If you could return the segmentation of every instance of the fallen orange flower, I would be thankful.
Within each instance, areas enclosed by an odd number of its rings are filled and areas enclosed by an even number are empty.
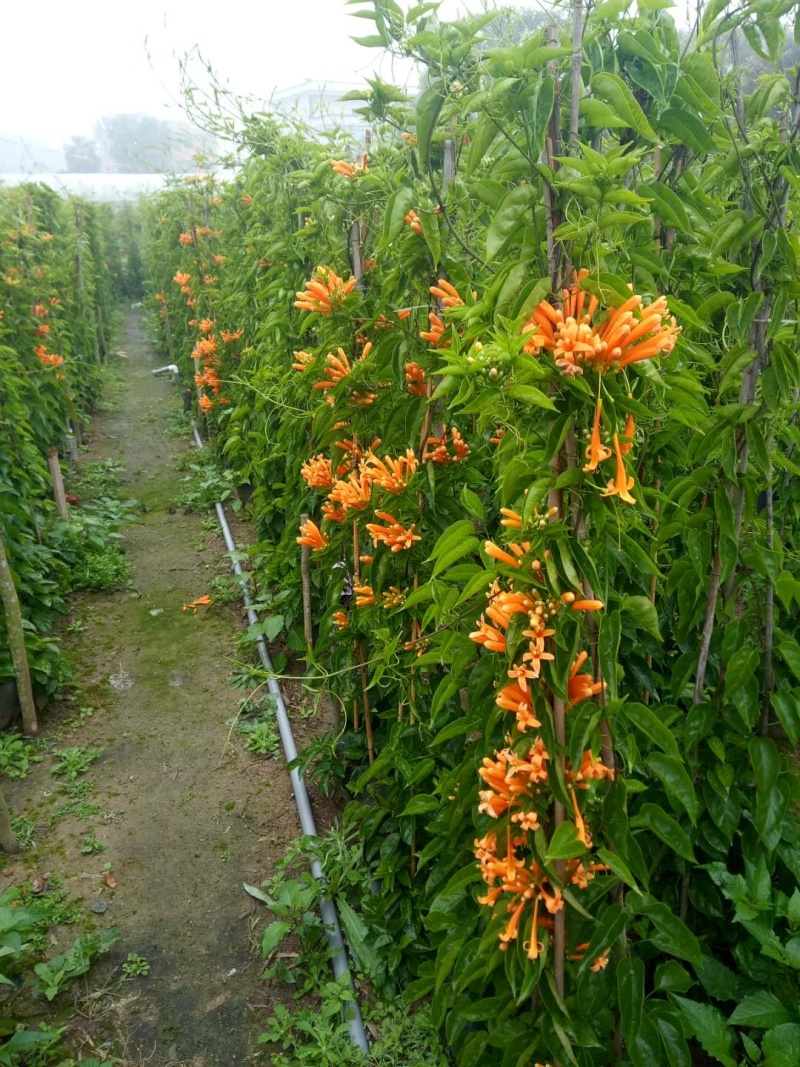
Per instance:
[[[182,612],[191,611],[195,614],[200,606],[209,606],[212,602],[210,595],[204,595],[197,598],[193,601],[189,603],[185,603],[182,608]]]

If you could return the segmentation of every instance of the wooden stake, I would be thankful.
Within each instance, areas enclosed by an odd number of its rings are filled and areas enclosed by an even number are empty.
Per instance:
[[[301,579],[303,606],[303,615],[304,635],[309,655],[313,642],[313,631],[311,595],[310,548],[306,545],[301,545]],[[310,520],[308,514],[301,514],[301,526]]]
[[[0,846],[7,854],[16,854],[20,852],[20,846],[11,826],[11,819],[10,814],[2,788],[0,788]]]
[[[69,513],[57,449],[51,446],[48,450],[48,462],[53,482],[54,497],[58,513],[61,518],[68,518]]]
[[[0,531],[0,598],[4,609],[8,643],[17,685],[18,697],[22,711],[23,731],[26,736],[36,736],[38,732],[37,714],[32,691],[29,667],[25,645],[23,622],[17,593],[7,558],[2,531]]]

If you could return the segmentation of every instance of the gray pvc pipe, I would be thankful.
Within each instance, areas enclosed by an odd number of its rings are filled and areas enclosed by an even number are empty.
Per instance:
[[[265,669],[269,674],[267,685],[276,703],[276,718],[287,765],[297,758],[297,749],[283,695],[274,674],[274,668],[263,636],[257,640],[258,652]],[[345,978],[353,990],[354,988],[347,959],[345,945],[334,902],[323,894],[320,899],[320,910],[329,943],[333,951],[332,966],[336,979]],[[289,771],[295,801],[303,834],[314,837],[318,834],[305,781],[296,768]],[[366,1053],[369,1053],[369,1044],[358,1002],[353,1000],[345,1010],[347,1025],[352,1042]],[[249,624],[258,623],[258,616],[252,605],[247,585],[248,580],[237,559],[232,558],[233,569],[240,581]],[[235,547],[222,502],[217,502],[215,508],[228,552],[235,553]],[[313,860],[311,866],[313,876],[325,886],[325,877],[319,861]],[[194,421],[192,425],[195,442],[201,450],[204,445]]]

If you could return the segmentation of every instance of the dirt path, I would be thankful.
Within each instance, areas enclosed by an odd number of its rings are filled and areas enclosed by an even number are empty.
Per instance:
[[[298,829],[288,778],[280,760],[255,759],[238,743],[226,751],[227,721],[237,710],[242,695],[228,686],[242,617],[236,607],[201,609],[196,616],[181,611],[182,604],[208,592],[210,578],[228,567],[217,532],[203,530],[203,516],[173,509],[181,478],[174,461],[190,444],[165,434],[169,412],[177,406],[172,388],[149,373],[157,365],[135,314],[127,317],[121,348],[126,388],[120,391],[118,409],[97,417],[89,459],[117,458],[124,466],[123,491],[146,506],[141,521],[125,530],[135,590],[85,598],[78,615],[99,618],[69,641],[80,691],[69,706],[44,713],[44,734],[62,746],[95,744],[104,750],[86,777],[96,788],[92,799],[105,810],[87,821],[68,815],[42,831],[60,796],[45,759],[28,778],[8,788],[13,810],[37,818],[35,870],[62,876],[65,888],[82,895],[88,910],[99,901],[108,905],[97,926],[117,924],[122,934],[112,954],[92,972],[92,985],[105,978],[110,990],[74,1022],[96,1043],[105,1039],[126,1064],[159,1067],[234,1067],[247,1061],[254,1048],[267,990],[258,982],[259,962],[250,946],[255,904],[242,890],[242,881],[261,883]],[[150,976],[118,984],[120,965],[132,951],[148,959]],[[83,855],[80,842],[89,831],[107,847],[99,854]],[[100,709],[75,728],[66,722],[83,705]],[[110,862],[118,888],[103,887],[103,867]],[[129,689],[114,689],[112,675],[129,679]]]

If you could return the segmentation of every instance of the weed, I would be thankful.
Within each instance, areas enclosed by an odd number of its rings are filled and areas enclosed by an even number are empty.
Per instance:
[[[124,585],[131,577],[131,566],[122,554],[118,546],[113,544],[108,544],[100,548],[87,548],[81,560],[73,567],[72,574],[73,588],[95,591],[109,591]]]
[[[102,852],[106,849],[106,845],[100,841],[92,833],[86,833],[82,839],[80,851],[84,854],[94,854]]]
[[[35,821],[23,815],[12,817],[11,822],[12,830],[21,849],[25,850],[35,846],[34,835],[37,826]]]
[[[102,811],[100,805],[84,801],[68,801],[57,805],[52,816],[54,820],[70,815],[72,815],[80,821],[85,821],[99,814]]]
[[[12,779],[21,779],[27,776],[33,763],[41,762],[42,756],[37,754],[31,742],[24,740],[19,733],[2,733],[0,737],[0,773],[5,775]]]
[[[94,958],[108,951],[118,939],[119,931],[117,927],[112,927],[100,934],[88,933],[78,938],[67,951],[49,960],[36,964],[34,970],[37,977],[34,988],[50,1002],[72,981],[88,971]]]
[[[58,777],[64,777],[71,780],[75,779],[80,775],[86,773],[91,765],[103,753],[101,748],[86,748],[82,746],[73,746],[53,753],[54,757],[58,762],[51,768],[51,774]]]
[[[7,904],[16,907],[29,907],[35,909],[39,918],[39,925],[46,928],[51,926],[75,924],[83,919],[82,901],[80,897],[71,897],[63,887],[63,881],[54,874],[48,881],[46,891],[42,894],[36,894],[30,885],[9,889],[0,896],[0,904]],[[47,943],[42,934],[42,948]]]
[[[88,706],[86,707],[81,707],[75,715],[65,720],[64,725],[72,730],[76,730],[86,723],[85,722],[94,715],[95,709]]]
[[[265,720],[254,724],[242,723],[239,727],[239,732],[246,734],[246,748],[255,755],[262,756],[276,756],[280,754],[280,740],[276,724],[271,720]]]
[[[149,975],[151,968],[149,961],[144,957],[132,952],[127,955],[126,959],[122,965],[122,973],[126,979],[132,979],[138,977],[145,977]]]
[[[177,501],[178,505],[188,510],[200,510],[204,511],[213,506],[219,501],[224,501],[233,496],[231,507],[236,511],[241,506],[234,493],[234,475],[232,471],[219,469],[213,460],[206,457],[200,458],[190,453],[184,463],[190,473],[183,479],[184,488]]]

